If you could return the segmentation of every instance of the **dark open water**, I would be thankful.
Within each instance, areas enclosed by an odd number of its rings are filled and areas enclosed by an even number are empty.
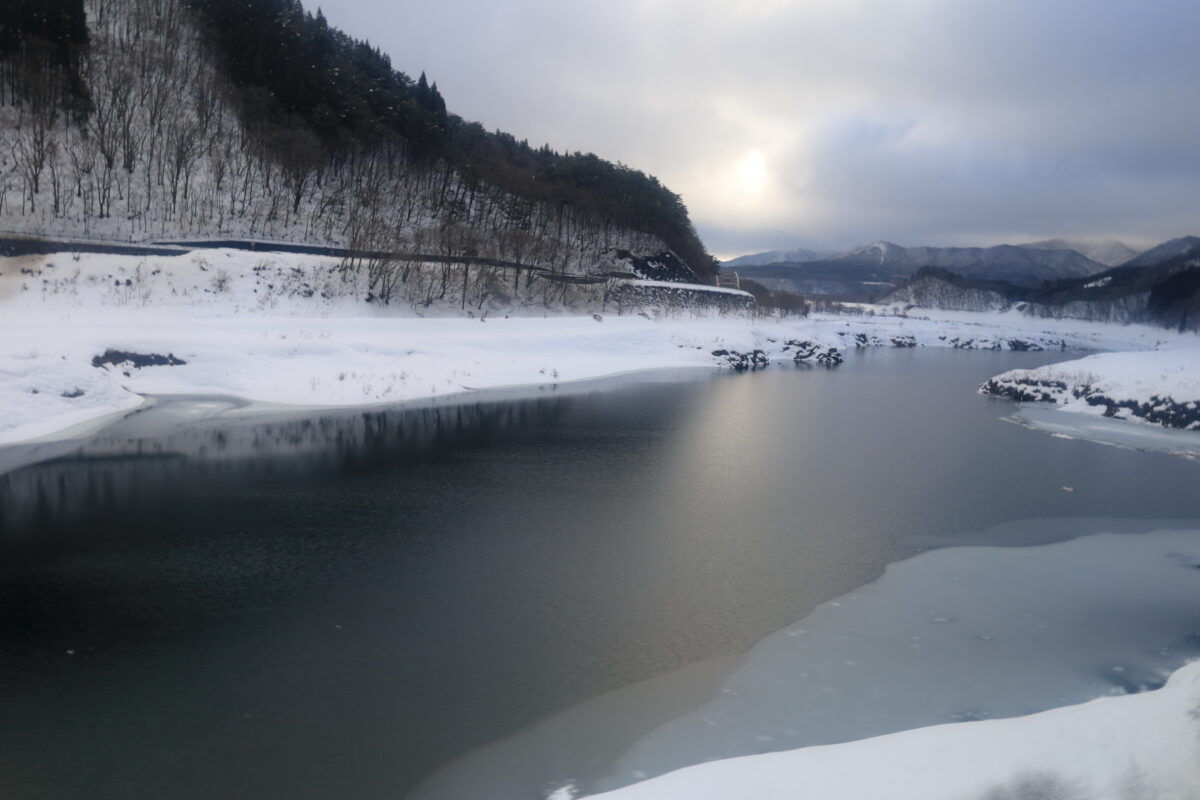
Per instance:
[[[973,532],[1023,518],[1083,517],[1200,519],[1200,463],[1052,437],[999,421],[1012,405],[974,394],[979,382],[1005,369],[1060,360],[1061,355],[923,350],[856,353],[837,371],[778,368],[759,374],[637,379],[575,394],[489,402],[459,400],[432,407],[264,422],[177,424],[168,405],[132,418],[59,456],[0,476],[0,796],[19,798],[400,798],[435,767],[577,701],[713,656],[737,652],[827,600],[876,578],[884,566],[929,541],[981,543]]]

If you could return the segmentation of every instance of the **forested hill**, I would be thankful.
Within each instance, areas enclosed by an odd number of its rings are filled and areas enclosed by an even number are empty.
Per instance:
[[[436,84],[421,74],[416,80],[393,68],[387,54],[328,25],[322,14],[306,11],[297,0],[16,0],[16,11],[0,19],[0,125],[12,144],[0,197],[0,227],[9,232],[99,236],[134,240],[168,236],[212,236],[300,241],[368,249],[486,256],[573,272],[600,271],[619,250],[646,256],[672,250],[702,279],[709,280],[717,268],[696,235],[681,199],[649,175],[594,155],[539,148],[451,113]]]

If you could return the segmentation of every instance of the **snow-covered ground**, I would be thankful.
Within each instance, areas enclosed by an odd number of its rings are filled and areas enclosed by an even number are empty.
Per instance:
[[[854,800],[1194,800],[1200,792],[1200,661],[1177,670],[1163,689],[1137,695],[1103,698],[1022,718],[959,723],[917,729],[855,742],[704,763],[601,796],[613,800],[695,800],[827,798]]]
[[[1193,342],[1191,347],[1180,347],[1152,352],[1126,352],[1104,353],[1033,369],[1012,370],[992,378],[981,389],[986,392],[1024,400],[1056,403],[1064,411],[1127,419],[1137,419],[1174,428],[1200,430],[1200,347]]]
[[[362,278],[340,273],[336,258],[217,249],[178,256],[146,257],[70,253],[0,259],[0,444],[70,433],[138,406],[148,394],[225,395],[267,403],[313,406],[382,404],[499,386],[552,384],[648,369],[721,365],[712,351],[762,352],[770,359],[791,359],[787,340],[804,339],[848,349],[858,346],[935,346],[1098,350],[1173,347],[1178,336],[1158,329],[1028,319],[1015,314],[942,313],[921,318],[817,315],[806,320],[777,320],[714,312],[708,314],[665,309],[619,317],[612,308],[598,316],[532,305],[506,313],[395,303],[389,306],[367,303]],[[109,350],[171,358],[175,365],[92,364]]]

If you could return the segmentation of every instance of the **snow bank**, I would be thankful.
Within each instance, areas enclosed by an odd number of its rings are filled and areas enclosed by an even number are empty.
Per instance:
[[[73,359],[55,349],[56,358],[36,346],[22,352],[15,347],[0,355],[0,432],[0,443],[39,438],[69,431],[87,423],[97,423],[110,416],[139,406],[144,399],[80,359]]]
[[[700,313],[663,307],[621,316],[611,307],[597,317],[534,305],[512,310],[367,303],[362,277],[340,270],[338,259],[312,255],[207,249],[172,257],[65,253],[0,259],[0,445],[61,432],[136,407],[144,394],[219,394],[263,402],[313,406],[382,404],[498,386],[545,385],[648,369],[703,366],[758,366],[778,360],[794,361],[797,341],[826,351],[869,346],[931,346],[1022,349],[1097,349],[1154,347],[1170,334],[1152,328],[1088,326],[1070,321],[1032,321],[1019,315],[943,314],[926,318],[816,315],[806,320],[755,319],[745,314]],[[186,363],[174,366],[91,365],[108,348],[142,354],[174,355]],[[741,297],[744,293],[706,288],[715,297]]]
[[[0,444],[51,434],[137,406],[147,394],[224,395],[263,402],[309,406],[374,405],[510,385],[545,385],[649,369],[716,365],[712,352],[770,350],[773,357],[786,357],[783,342],[769,343],[746,316],[685,313],[570,315],[534,306],[508,314],[455,308],[365,303],[366,288],[338,269],[338,259],[306,255],[216,250],[173,256],[148,257],[102,254],[60,254],[0,259]],[[143,355],[174,355],[178,365],[93,364],[108,349]],[[712,289],[714,296],[730,296],[728,291]]]
[[[1021,401],[1057,403],[1062,410],[1125,419],[1136,419],[1173,428],[1200,430],[1200,345],[1194,347],[1148,352],[1129,352],[1107,353],[1028,370],[1012,370],[992,378],[981,387],[982,392]]]
[[[1003,798],[1044,798],[1048,800],[1190,800],[1200,792],[1200,661],[1177,670],[1163,689],[1134,696],[1102,699],[1021,718],[942,725],[849,743],[705,763],[600,796],[614,800],[695,800],[741,798],[792,800],[799,797],[877,800],[999,800]]]

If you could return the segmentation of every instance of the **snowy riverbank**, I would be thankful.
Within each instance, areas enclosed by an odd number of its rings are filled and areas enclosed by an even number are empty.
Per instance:
[[[1061,410],[1122,419],[1134,419],[1177,429],[1200,430],[1200,345],[1152,352],[1127,352],[1105,353],[1033,369],[1012,370],[992,378],[981,387],[981,392],[1027,402],[1045,402],[1058,404]]]
[[[1109,697],[1024,717],[933,726],[855,742],[704,763],[601,796],[613,800],[697,800],[751,797],[762,800],[804,797],[843,799],[984,800],[991,798],[1059,798],[1063,800],[1124,800],[1128,798],[1191,799],[1200,785],[1200,761],[1195,757],[1200,728],[1200,661],[1175,671],[1165,687],[1155,691],[1119,697]]]
[[[377,405],[500,386],[547,385],[649,369],[729,365],[726,353],[761,354],[759,361],[794,360],[796,340],[844,350],[869,346],[939,346],[984,349],[1149,349],[1169,344],[1176,335],[1157,329],[1029,319],[1016,314],[943,313],[922,318],[823,315],[784,321],[727,313],[662,308],[641,314],[611,308],[599,315],[532,306],[510,311],[368,304],[365,290],[337,270],[337,259],[304,255],[218,250],[158,257],[66,253],[0,259],[0,408],[0,444],[62,434],[136,408],[147,394],[225,395],[258,402],[304,406]],[[128,355],[149,357],[140,367]]]

